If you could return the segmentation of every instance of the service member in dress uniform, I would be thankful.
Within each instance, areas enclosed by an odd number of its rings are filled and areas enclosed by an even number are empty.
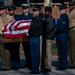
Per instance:
[[[7,48],[9,46],[10,47],[9,52],[10,50],[11,63],[13,64],[12,69],[15,69],[16,70],[20,68],[20,56],[19,47],[21,46],[19,46],[21,38],[13,39],[11,38],[6,40],[8,40],[7,46],[8,44]],[[8,12],[11,17],[15,20],[17,21],[20,20],[19,17],[20,19],[19,14],[15,14],[14,9],[15,11],[16,7],[12,5],[10,6],[8,6]]]
[[[10,53],[6,47],[5,44],[5,38],[3,36],[2,31],[2,27],[7,24],[11,22],[12,21],[14,21],[10,15],[8,14],[6,14],[6,6],[2,5],[0,5],[0,56],[2,63],[1,71],[2,70],[3,71],[10,70],[11,66],[10,65]]]
[[[68,8],[64,5],[60,5],[59,10],[60,8],[60,12],[61,14],[57,24],[56,31],[56,44],[58,51],[58,59],[59,65],[57,69],[55,70],[66,70],[68,66],[67,59],[68,43],[68,41],[69,37],[68,39],[69,25],[69,19],[66,13],[66,8]]]
[[[70,3],[69,1],[69,10],[70,10],[68,15],[69,17],[69,68],[75,68],[75,3],[71,1]]]
[[[29,39],[27,37],[23,37],[22,40],[22,45],[24,50],[26,61],[25,67],[31,68],[32,63],[30,50]],[[23,14],[21,14],[21,18],[20,16],[21,20],[32,20],[33,16],[30,12],[29,14],[29,9],[30,5],[28,4],[22,4]]]

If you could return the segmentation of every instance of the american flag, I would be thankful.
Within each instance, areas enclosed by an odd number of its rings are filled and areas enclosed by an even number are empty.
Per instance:
[[[2,30],[4,30],[4,37],[10,39],[8,38],[13,38],[13,39],[25,36],[28,36],[28,31],[30,27],[30,25],[32,20],[21,20],[19,21],[15,21],[8,24],[3,27]]]

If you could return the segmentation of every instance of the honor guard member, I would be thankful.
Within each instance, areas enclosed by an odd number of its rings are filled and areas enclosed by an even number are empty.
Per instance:
[[[22,45],[24,50],[26,61],[25,67],[31,68],[31,65],[32,63],[30,50],[29,39],[27,37],[23,37],[22,40]],[[22,4],[23,14],[21,14],[21,20],[32,20],[33,16],[30,12],[29,14],[29,10],[30,6],[29,4]]]
[[[8,6],[8,11],[10,16],[13,16],[15,14],[14,11],[16,8],[15,6],[11,5],[12,6]]]
[[[69,3],[69,15],[68,13],[69,19],[69,68],[75,68],[75,3],[71,1]]]
[[[40,57],[41,59],[41,52],[42,48],[40,47],[42,47],[41,42],[42,38],[41,40],[42,30],[42,22],[40,14],[40,11],[38,7],[36,5],[33,9],[33,17],[30,27],[29,31],[30,43],[30,48],[32,60],[32,68],[30,73],[32,74],[36,74],[40,73],[41,69],[41,65],[40,67],[41,62]]]
[[[6,47],[10,47],[9,52],[10,50],[10,55],[13,66],[11,67],[16,70],[19,69],[20,63],[20,54],[19,49],[20,45],[19,47],[21,38],[13,39],[11,38],[6,40],[8,41],[7,45],[9,45]],[[8,6],[8,12],[11,17],[15,20],[17,21],[20,20],[19,17],[20,19],[19,14],[15,14],[14,11],[15,9],[16,11],[16,7],[12,5],[10,6]]]
[[[44,21],[45,25],[44,23],[45,31],[44,29],[45,36],[44,34],[45,40],[45,51],[43,52],[45,52],[43,56],[44,56],[45,64],[43,67],[44,67],[43,70],[43,72],[51,72],[51,53],[53,42],[55,35],[55,25],[54,18],[52,16],[52,8],[49,6],[45,8],[45,13],[46,17],[45,18],[45,23]]]
[[[5,47],[5,42],[2,32],[2,27],[7,24],[11,22],[12,21],[13,21],[12,17],[8,14],[6,14],[6,6],[2,5],[0,5],[0,56],[2,63],[2,65],[1,70],[4,71],[10,70],[11,66],[10,65],[10,51],[9,53],[8,48]]]
[[[60,11],[60,15],[61,13],[59,20],[57,24],[56,31],[56,44],[58,51],[58,60],[59,64],[56,70],[66,70],[68,66],[67,59],[68,43],[68,41],[69,37],[68,39],[69,25],[69,19],[66,13],[66,8],[68,8],[64,5],[60,5],[59,7]]]
[[[20,15],[19,14],[15,14],[16,7],[12,5],[7,7],[9,8],[8,9],[9,15],[14,17],[16,21],[20,20]]]

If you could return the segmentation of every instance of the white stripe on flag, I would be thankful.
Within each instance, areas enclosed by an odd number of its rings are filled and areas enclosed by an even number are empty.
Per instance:
[[[14,27],[21,21],[16,21],[12,27],[11,28],[13,31],[14,29]]]
[[[21,23],[18,27],[18,28],[21,27],[26,26],[30,26],[31,22],[29,23]]]
[[[24,30],[18,30],[12,31],[11,35],[12,34],[19,34],[24,33],[28,33],[28,29]]]

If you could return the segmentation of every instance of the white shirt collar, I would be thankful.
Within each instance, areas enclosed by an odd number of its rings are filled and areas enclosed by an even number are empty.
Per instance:
[[[28,13],[23,14],[26,16],[28,16]]]

